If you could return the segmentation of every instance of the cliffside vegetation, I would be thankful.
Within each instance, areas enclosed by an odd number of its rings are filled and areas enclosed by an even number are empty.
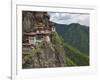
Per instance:
[[[52,43],[46,43],[45,41],[40,43],[37,47],[32,49],[27,52],[28,55],[23,55],[23,68],[39,68],[54,67],[64,67],[65,65],[65,59],[64,61],[65,57],[65,54],[63,46],[61,45],[62,43],[59,37],[56,32],[54,33],[53,34],[52,39]],[[24,50],[23,49],[23,54],[25,54]]]
[[[58,24],[54,23],[56,30],[55,32],[52,32],[51,41],[50,43],[45,42],[47,41],[42,41],[39,45],[34,48],[26,48],[22,47],[22,67],[23,69],[36,68],[41,68],[60,67],[77,66],[88,66],[89,64],[89,27],[85,26],[75,23],[68,25]],[[34,31],[34,24],[38,23],[38,19],[36,20],[36,15],[35,17],[36,12],[28,11],[23,11],[23,16],[22,21],[23,25],[22,30],[22,39],[24,43],[24,38],[25,40],[23,33],[26,32],[30,32]],[[46,26],[49,26],[49,21],[41,16],[41,18],[43,19],[39,20],[46,24]],[[45,14],[46,16],[46,12],[42,12],[43,16]],[[36,21],[34,21],[35,19]]]

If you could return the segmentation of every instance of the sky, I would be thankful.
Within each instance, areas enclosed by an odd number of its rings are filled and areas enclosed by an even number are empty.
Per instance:
[[[61,24],[68,24],[66,25],[73,23],[80,23],[78,24],[89,26],[89,14],[85,14],[75,13],[60,13],[52,12],[47,13],[50,15],[50,21]]]

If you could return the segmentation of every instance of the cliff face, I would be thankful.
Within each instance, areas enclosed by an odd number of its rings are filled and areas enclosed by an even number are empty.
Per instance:
[[[37,12],[27,11],[23,11],[22,14],[22,26],[23,30],[22,28],[23,32],[30,32],[34,31],[34,29],[37,25],[38,24],[42,23],[41,27],[44,26],[45,27],[49,27],[50,26],[49,15],[48,16],[47,12]]]
[[[43,43],[39,46],[37,46],[39,47],[35,49],[31,49],[29,53],[28,51],[29,55],[23,55],[23,68],[39,68],[54,67],[63,67],[64,65],[64,54],[63,49],[60,45],[58,49],[55,45],[49,44],[48,44],[44,42],[45,43]]]
[[[23,63],[22,67],[25,68],[40,68],[55,67],[64,67],[65,63],[64,56],[65,53],[63,48],[61,44],[61,41],[59,37],[56,32],[53,32],[51,36],[52,36],[51,38],[52,42],[48,43],[44,41],[39,44],[39,45],[34,48],[24,48],[23,46],[22,54],[23,52],[22,57],[22,63]],[[35,12],[23,11],[22,17],[23,15],[22,23],[23,23],[22,27],[23,25],[22,31],[23,29],[23,33],[26,32],[30,32],[34,31],[35,25],[40,24],[38,23],[43,23],[44,25],[42,26],[47,27],[51,26],[50,23],[49,19],[49,15],[45,12]],[[24,39],[24,34],[23,36],[23,41]]]

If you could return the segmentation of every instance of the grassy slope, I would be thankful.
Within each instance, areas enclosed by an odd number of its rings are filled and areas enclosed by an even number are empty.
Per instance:
[[[71,46],[67,44],[64,44],[64,47],[66,51],[66,56],[78,66],[88,66],[89,64],[89,57],[83,53],[78,50],[79,49],[74,48]]]

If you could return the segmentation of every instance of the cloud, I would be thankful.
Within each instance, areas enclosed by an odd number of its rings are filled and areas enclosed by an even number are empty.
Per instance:
[[[80,24],[89,26],[89,14],[84,14],[76,13],[78,14],[68,13],[60,13],[51,12],[47,13],[50,15],[50,21],[51,21],[62,24],[67,24],[76,23],[80,23]]]

